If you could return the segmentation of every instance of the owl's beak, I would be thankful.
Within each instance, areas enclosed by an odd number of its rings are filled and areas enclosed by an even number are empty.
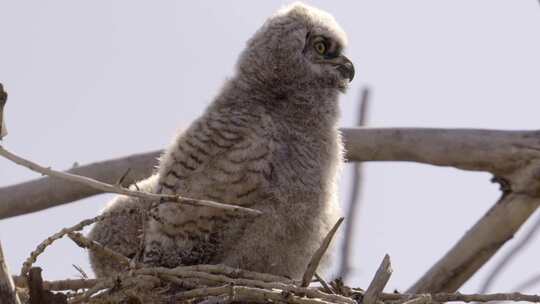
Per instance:
[[[342,55],[340,55],[333,61],[336,65],[337,69],[341,74],[344,77],[342,78],[346,78],[350,81],[349,82],[353,80],[355,73],[354,65],[353,64],[346,56]]]

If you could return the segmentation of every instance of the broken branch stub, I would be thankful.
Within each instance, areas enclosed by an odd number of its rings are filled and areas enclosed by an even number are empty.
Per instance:
[[[6,136],[7,134],[7,129],[4,117],[4,108],[7,101],[7,94],[4,90],[2,85],[0,82],[0,140]]]

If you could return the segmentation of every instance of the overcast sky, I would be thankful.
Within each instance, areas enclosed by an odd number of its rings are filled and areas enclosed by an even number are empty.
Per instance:
[[[160,1],[110,0],[76,1],[71,0],[19,1],[0,0],[0,81],[9,93],[6,118],[10,133],[2,145],[22,156],[57,169],[70,168],[75,161],[81,164],[165,147],[178,128],[184,128],[202,112],[216,94],[225,78],[232,73],[237,56],[250,36],[285,1]],[[361,1],[307,1],[332,13],[348,34],[350,45],[346,52],[355,65],[357,74],[348,93],[341,98],[342,126],[351,126],[354,122],[361,87],[368,84],[373,90],[368,124],[377,127],[460,127],[502,129],[537,129],[540,109],[540,7],[536,0],[407,0],[365,0]],[[390,253],[393,263],[394,273],[388,287],[403,290],[410,286],[464,234],[499,197],[498,187],[489,182],[491,175],[409,163],[366,164],[363,202],[354,238],[355,270],[348,283],[366,288],[384,253]],[[41,212],[0,221],[0,236],[12,272],[18,273],[23,261],[38,243],[60,229],[96,215],[111,196],[103,195]],[[50,248],[36,263],[44,268],[45,279],[57,279],[77,276],[73,263],[91,273],[86,254],[68,241],[62,240]],[[540,245],[536,239],[493,287],[498,291],[509,291],[520,281],[540,271],[538,260]],[[36,174],[0,158],[0,186],[37,178]],[[474,292],[497,260],[499,253],[461,291]],[[341,184],[342,202],[348,202],[350,168],[346,166]],[[521,237],[520,232],[505,248]]]

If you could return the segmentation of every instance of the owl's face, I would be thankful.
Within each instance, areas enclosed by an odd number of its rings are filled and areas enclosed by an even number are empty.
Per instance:
[[[327,33],[319,33],[316,31],[309,31],[306,35],[304,48],[302,53],[306,60],[306,64],[311,67],[311,72],[321,78],[330,78],[337,85],[339,90],[344,90],[349,82],[354,78],[355,71],[353,63],[348,58],[342,54],[343,47],[339,40],[333,38]]]
[[[337,91],[344,91],[354,76],[354,67],[352,63],[342,52],[346,45],[346,35],[331,15],[316,8],[299,3],[295,3],[280,10],[265,23],[249,41],[247,47],[239,61],[239,69],[253,85],[260,86],[280,94],[292,91],[311,91],[319,89]]]

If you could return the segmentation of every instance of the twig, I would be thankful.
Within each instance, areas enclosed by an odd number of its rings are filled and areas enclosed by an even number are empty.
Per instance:
[[[386,254],[377,271],[374,277],[366,291],[363,300],[363,304],[375,304],[383,290],[389,280],[392,273],[390,258],[388,254]]]
[[[524,249],[530,244],[531,244],[530,240],[536,235],[540,228],[540,213],[536,220],[531,228],[527,232],[521,240],[519,240],[517,244],[507,252],[488,275],[481,287],[479,293],[486,293],[489,289],[494,281],[498,276],[512,260],[514,258]]]
[[[429,295],[432,299],[431,303],[438,302],[480,302],[503,301],[517,301],[540,302],[540,295],[530,295],[518,293],[505,293],[483,294],[472,294],[450,293],[435,293]],[[384,301],[397,301],[417,298],[421,296],[425,296],[427,294],[409,294],[387,293],[382,293],[379,298]]]
[[[80,266],[73,264],[72,265],[75,269],[80,274],[81,278],[86,279],[88,279],[89,278],[87,274]]]
[[[197,278],[220,283],[224,283],[270,289],[278,289],[288,292],[292,292],[305,295],[311,298],[318,298],[332,302],[337,302],[347,304],[356,304],[355,301],[349,298],[338,295],[327,294],[315,288],[298,287],[294,285],[278,282],[267,282],[256,280],[241,278],[233,278],[223,275],[212,274],[207,272],[196,271],[188,270],[191,268],[184,266],[173,268],[167,268],[161,267],[143,268],[132,271],[136,275],[162,275],[175,276],[181,278]]]
[[[427,294],[424,294],[409,300],[407,300],[401,304],[427,304],[432,302],[432,300],[431,295]]]
[[[86,219],[82,221],[75,225],[68,228],[64,228],[46,239],[39,244],[34,251],[32,251],[30,255],[23,264],[20,274],[23,278],[27,274],[32,265],[37,259],[38,256],[42,254],[47,247],[57,240],[68,234],[73,232],[82,230],[86,226],[90,225],[98,221],[100,221],[106,218],[124,214],[132,212],[138,212],[138,209],[126,209],[119,212],[110,212],[102,214],[90,219]]]
[[[217,296],[227,294],[231,291],[232,287],[231,285],[222,285],[224,286],[212,287],[206,287],[194,289],[177,294],[174,295],[174,300],[184,300],[212,296]]]
[[[4,118],[4,108],[7,101],[7,94],[4,90],[2,85],[0,82],[0,140],[7,135],[7,130]]]
[[[237,268],[230,267],[222,264],[213,265],[209,265],[201,264],[202,265],[183,266],[181,269],[188,271],[207,272],[213,274],[220,274],[228,276],[234,278],[243,278],[247,279],[260,281],[265,282],[277,282],[289,284],[294,284],[294,281],[285,277],[264,273],[255,272]]]
[[[102,255],[106,256],[115,260],[126,267],[130,265],[130,259],[121,254],[114,251],[96,242],[85,237],[79,233],[70,232],[66,235],[72,240],[79,246],[83,248],[90,249]]]
[[[296,304],[328,304],[333,303],[320,299],[313,299],[300,297],[292,294],[289,294],[277,291],[241,286],[234,286],[233,291],[232,302],[249,302],[265,304],[269,303],[269,300],[273,301],[289,303]]]
[[[8,269],[5,259],[1,243],[0,244],[0,299],[2,299],[8,304],[19,304],[21,303],[17,294],[15,286]]]
[[[101,193],[102,191],[75,182],[71,182],[55,178],[46,177],[18,184],[1,188],[0,193],[0,219],[29,213],[72,202],[83,198]],[[111,184],[116,183],[127,168],[132,168],[131,172],[124,180],[124,186],[127,186],[151,175],[155,166],[157,166],[157,159],[162,151],[154,151],[147,153],[131,155],[122,158],[103,161],[73,168],[66,172],[85,176]]]
[[[351,268],[351,263],[350,258],[352,251],[354,225],[356,221],[358,210],[360,206],[360,199],[362,176],[362,166],[361,162],[355,162],[353,166],[353,178],[351,186],[351,191],[347,214],[348,216],[344,229],[344,237],[342,245],[340,264],[338,276],[345,279],[349,273]],[[358,114],[357,126],[361,127],[365,125],[369,104],[370,91],[368,87],[363,87],[360,103],[360,108]]]
[[[83,184],[107,193],[114,193],[138,198],[150,201],[157,201],[164,200],[168,202],[173,202],[192,205],[195,206],[202,206],[221,209],[234,212],[244,212],[251,215],[261,215],[262,212],[244,207],[219,203],[207,200],[200,200],[174,195],[162,195],[133,190],[112,185],[95,180],[94,179],[65,172],[55,171],[49,168],[46,168],[28,160],[22,158],[8,151],[0,145],[0,155],[19,165],[23,166],[33,171],[49,176]]]
[[[326,292],[330,294],[335,294],[335,293],[327,282],[316,272],[315,271],[314,275]]]
[[[321,245],[314,254],[308,264],[303,276],[301,286],[305,287],[309,286],[322,258],[329,246],[336,232],[345,218],[341,217],[335,224],[323,240]]]
[[[80,303],[81,303],[88,300],[91,296],[101,291],[101,290],[114,287],[115,285],[116,278],[109,278],[105,280],[100,280],[92,287],[87,290],[82,294],[76,297],[70,301],[71,304]]]
[[[523,282],[517,285],[516,287],[512,288],[512,290],[516,290],[517,291],[522,292],[540,283],[540,274],[537,274],[529,278]]]

